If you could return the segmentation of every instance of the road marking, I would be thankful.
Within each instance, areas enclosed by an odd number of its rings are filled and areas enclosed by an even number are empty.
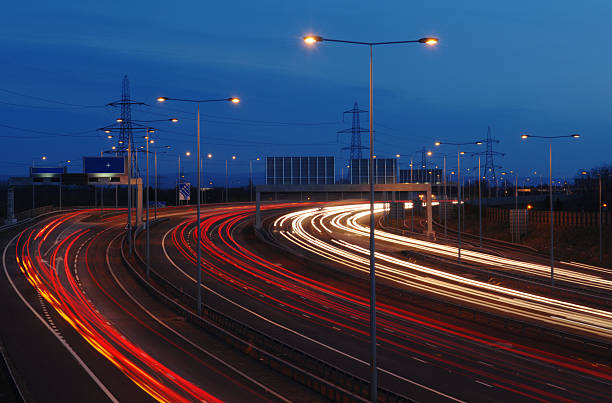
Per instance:
[[[481,381],[477,380],[474,381],[485,386],[490,387],[488,388],[493,388],[493,386]]]
[[[426,364],[429,362],[427,361],[426,361],[414,356],[411,357],[411,358],[420,362]]]
[[[75,359],[78,363],[98,386],[107,397],[113,402],[119,403],[119,401],[92,371],[72,348],[63,337],[53,330],[49,325],[31,305],[27,301],[24,296],[20,293],[8,272],[6,264],[6,254],[9,246],[15,241],[19,234],[17,234],[8,242],[3,251],[2,262],[5,275],[15,292],[21,300],[28,308],[39,320],[60,342]],[[28,228],[34,228],[32,226]]]
[[[550,383],[545,383],[548,385],[555,388],[562,390],[566,390],[566,389],[560,386],[555,385]]]
[[[486,366],[490,367],[494,367],[494,365],[481,361],[477,361],[480,363]]]
[[[332,351],[340,355],[353,360],[363,365],[369,366],[369,363],[315,339],[294,330],[270,319],[238,303],[215,291],[204,284],[201,286],[208,292],[212,293],[218,297],[254,316],[277,327],[302,338],[328,350]],[[379,371],[416,386],[442,397],[461,403],[466,403],[466,402],[437,390],[390,371],[383,368],[377,367]],[[167,236],[173,229],[169,229],[162,238],[162,249],[166,258],[170,263],[174,267],[186,277],[195,283],[195,279],[178,266],[170,257],[166,250],[165,243]],[[281,290],[286,291],[288,290],[281,287]]]

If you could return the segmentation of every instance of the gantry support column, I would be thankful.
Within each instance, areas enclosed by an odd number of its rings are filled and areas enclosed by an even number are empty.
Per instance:
[[[257,230],[261,229],[261,219],[260,192],[256,190],[256,210],[255,225],[255,229]]]
[[[7,224],[11,224],[16,222],[17,221],[14,214],[14,187],[9,183],[8,189],[7,192],[7,212],[5,222]]]

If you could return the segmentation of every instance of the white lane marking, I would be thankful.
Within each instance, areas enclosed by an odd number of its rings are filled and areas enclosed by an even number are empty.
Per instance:
[[[138,302],[134,296],[130,294],[116,276],[111,266],[109,256],[110,245],[119,237],[124,234],[120,233],[108,244],[106,251],[106,262],[110,272],[114,280],[128,297],[141,309],[148,315],[162,326],[189,344],[210,357],[224,365],[233,371],[261,388],[265,391],[277,397],[284,402],[290,403],[292,400],[287,399],[267,386],[259,382],[232,365],[206,350],[183,335],[179,332],[172,328]]]
[[[367,362],[321,342],[285,326],[247,308],[213,290],[204,284],[201,285],[206,291],[211,293],[231,304],[247,312],[256,317],[277,327],[331,351],[360,363],[369,367],[369,362]],[[427,386],[392,372],[383,368],[377,367],[379,371],[394,377],[403,381],[414,385],[438,395],[457,402],[466,403],[465,401],[459,399]],[[167,252],[165,245],[167,236],[173,228],[164,233],[162,240],[162,249],[168,261],[173,266],[186,277],[195,283],[195,279],[180,268],[170,257]],[[284,291],[288,290],[280,288]]]
[[[66,341],[62,336],[55,332],[33,307],[29,304],[23,295],[19,291],[10,276],[6,264],[6,255],[9,245],[11,245],[20,234],[17,234],[8,242],[3,252],[2,261],[5,274],[13,289],[20,299],[39,320],[60,342],[75,359],[78,363],[98,386],[107,397],[113,402],[119,403],[119,401],[92,371]],[[27,228],[29,229],[34,226]]]
[[[480,363],[486,366],[490,367],[494,367],[494,365],[492,365],[492,364],[481,361],[477,361]]]
[[[427,361],[426,361],[414,356],[412,356],[412,360],[413,359],[422,363],[426,364],[429,362]]]
[[[490,388],[493,388],[493,386],[481,381],[477,380],[475,380],[475,382],[483,385]]]
[[[555,385],[550,383],[545,383],[548,385],[555,388],[562,390],[566,390],[567,389],[560,386]]]

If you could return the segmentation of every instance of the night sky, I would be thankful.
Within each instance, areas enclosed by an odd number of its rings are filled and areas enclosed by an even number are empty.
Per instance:
[[[612,3],[608,0],[571,1],[567,0],[471,1],[441,0],[434,2],[277,1],[185,2],[130,1],[60,1],[48,2],[5,2],[0,18],[0,50],[2,54],[0,93],[0,175],[25,176],[31,163],[50,165],[71,159],[70,172],[81,171],[81,157],[109,149],[114,143],[95,129],[113,123],[121,111],[104,105],[120,98],[122,76],[129,76],[133,99],[151,105],[132,109],[132,119],[180,118],[179,124],[157,123],[156,145],[172,145],[171,153],[160,155],[160,172],[169,178],[176,176],[177,153],[195,152],[195,105],[175,103],[157,104],[155,97],[200,98],[241,97],[242,104],[219,103],[202,105],[202,153],[213,153],[213,159],[204,161],[205,178],[220,182],[228,158],[233,184],[247,184],[249,161],[264,156],[335,155],[338,168],[349,154],[339,150],[349,144],[350,136],[335,133],[350,126],[350,115],[342,122],[342,112],[357,102],[362,109],[368,109],[368,47],[322,43],[306,48],[301,38],[309,32],[330,38],[363,41],[411,40],[431,35],[441,39],[436,47],[413,44],[374,48],[374,97],[375,155],[391,157],[399,153],[403,169],[422,147],[456,156],[456,147],[434,148],[434,141],[474,141],[485,137],[488,125],[499,142],[494,149],[506,154],[495,161],[506,170],[517,170],[522,176],[548,174],[548,141],[535,139],[521,140],[520,133],[549,136],[581,133],[582,139],[561,139],[553,143],[553,176],[569,179],[580,169],[612,162],[610,127],[612,57],[607,40],[611,37]],[[264,162],[254,162],[256,177],[262,178]],[[194,172],[194,158],[182,160]],[[366,113],[361,126],[368,127]],[[465,166],[474,166],[468,156]],[[478,151],[475,145],[464,150]]]

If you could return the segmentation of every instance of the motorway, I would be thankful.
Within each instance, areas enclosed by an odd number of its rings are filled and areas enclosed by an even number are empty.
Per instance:
[[[298,396],[305,400],[318,399],[311,392],[274,374],[242,356],[215,338],[196,328],[160,304],[141,288],[127,272],[118,252],[125,222],[124,214],[101,217],[96,211],[78,211],[43,220],[17,233],[5,246],[3,258],[5,276],[14,293],[46,330],[38,328],[35,334],[24,335],[21,346],[7,341],[7,349],[16,367],[24,377],[27,393],[37,401],[164,401],[168,402],[195,401],[291,401],[284,394]],[[44,372],[47,366],[45,353],[26,359],[28,345],[37,346],[39,334],[50,344],[60,344],[68,352],[57,366],[71,368],[83,382],[74,385],[62,377],[63,369],[54,373]],[[56,385],[48,389],[38,384],[38,378],[51,377]]]
[[[58,400],[129,401],[247,401],[316,401],[324,398],[264,366],[193,325],[151,296],[130,274],[121,258],[121,237],[125,223],[125,211],[102,215],[95,211],[77,211],[47,218],[16,232],[4,249],[5,294],[14,297],[11,306],[29,320],[61,364],[83,382],[67,385],[59,372],[51,372],[40,387],[26,377],[29,393],[44,402],[47,388],[58,392]],[[159,210],[160,220],[151,227],[151,267],[186,294],[195,295],[195,242],[201,242],[204,302],[207,306],[362,379],[368,379],[368,326],[367,239],[362,221],[367,216],[363,204],[338,205],[306,204],[268,204],[264,209],[268,237],[256,237],[252,227],[254,211],[253,205],[209,206],[204,209],[200,234],[195,231],[193,208]],[[380,387],[416,401],[605,401],[612,384],[611,356],[565,349],[562,343],[546,343],[508,333],[467,318],[431,311],[413,301],[414,290],[450,300],[458,300],[489,313],[521,318],[610,344],[612,313],[600,307],[583,305],[484,282],[437,267],[411,262],[399,253],[408,248],[443,257],[454,253],[450,246],[378,231],[378,336]],[[37,359],[45,370],[49,368],[36,336],[29,335],[23,339],[39,353],[34,355],[18,345],[18,335],[2,335],[16,367],[44,378],[31,362]],[[610,274],[605,269],[564,266],[560,274],[566,281],[604,290],[610,288]],[[464,259],[544,275],[545,265],[468,250],[462,252]],[[141,232],[136,239],[137,254],[144,257],[144,237]]]

